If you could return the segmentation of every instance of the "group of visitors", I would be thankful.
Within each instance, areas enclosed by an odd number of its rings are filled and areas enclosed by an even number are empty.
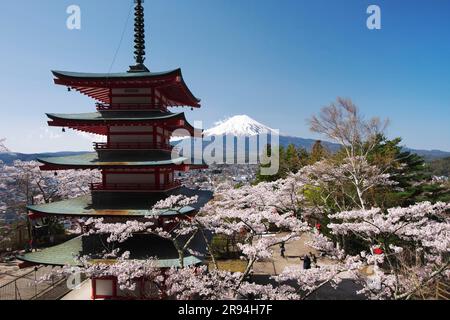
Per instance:
[[[311,252],[308,253],[310,254],[307,254],[300,258],[303,262],[303,269],[309,269],[319,267],[317,263],[317,257]],[[280,256],[283,258],[285,258],[285,253],[286,251],[285,244],[283,241],[280,245]]]
[[[307,270],[305,269],[317,268],[319,267],[317,263],[317,258],[314,254],[310,252],[310,253],[299,259],[303,260],[303,269]]]

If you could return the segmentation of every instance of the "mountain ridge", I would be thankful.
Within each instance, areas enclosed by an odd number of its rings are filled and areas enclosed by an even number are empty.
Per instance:
[[[243,137],[244,136],[252,137],[262,133],[278,133],[277,131],[257,121],[246,115],[237,115],[216,123],[215,126],[204,131],[204,136],[208,137],[227,136]],[[280,145],[286,147],[290,144],[304,148],[308,151],[311,151],[312,147],[317,140],[318,139],[310,139],[279,133]],[[450,157],[450,152],[439,150],[431,150],[415,149],[404,146],[403,149],[419,155],[428,161]],[[339,144],[323,140],[321,140],[323,146],[331,152],[335,152],[339,150],[341,146]]]
[[[277,131],[257,121],[246,115],[237,115],[216,123],[215,126],[204,131],[204,136],[209,138],[214,137],[226,136],[243,137],[254,137],[264,133],[276,133]],[[31,161],[41,157],[58,157],[83,154],[93,151],[88,151],[72,152],[69,151],[65,152],[59,152],[35,153],[31,154],[8,152],[0,153],[0,160],[7,164],[11,164],[16,160],[27,161]],[[279,139],[280,146],[286,147],[290,144],[304,148],[310,152],[317,139],[312,139],[304,138],[288,135],[280,134]],[[426,150],[403,147],[404,151],[409,151],[417,154],[423,157],[428,161],[450,157],[450,152],[439,150]],[[340,149],[340,145],[332,142],[321,140],[323,146],[333,153]],[[181,143],[186,143],[189,138],[172,140],[172,145],[178,145]],[[204,142],[204,146],[208,145],[211,142]]]
[[[33,153],[28,154],[26,153],[8,152],[0,152],[0,161],[8,165],[12,164],[15,160],[22,161],[34,161],[38,158],[52,157],[56,157],[73,156],[88,153],[93,151],[63,151],[61,152],[55,152]]]

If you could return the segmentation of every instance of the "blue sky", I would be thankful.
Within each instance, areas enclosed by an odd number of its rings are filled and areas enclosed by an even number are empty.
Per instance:
[[[338,96],[351,97],[365,115],[388,118],[392,121],[387,133],[391,137],[402,136],[405,144],[414,148],[450,150],[450,0],[385,0],[341,0],[146,0],[147,64],[152,71],[163,71],[181,67],[186,81],[196,96],[202,98],[203,108],[192,111],[185,109],[189,120],[203,120],[205,128],[217,121],[236,114],[246,114],[287,134],[305,137],[317,137],[309,132],[306,120]],[[0,52],[1,70],[0,137],[6,137],[11,150],[21,152],[34,152],[89,149],[91,140],[71,132],[63,133],[58,129],[47,128],[45,112],[75,113],[94,111],[93,101],[75,92],[69,93],[62,87],[53,85],[50,69],[108,73],[121,37],[132,0],[40,0],[2,1],[0,13],[1,48]],[[130,21],[111,72],[125,71],[132,62],[132,21]],[[366,10],[369,4],[378,4],[382,11],[382,29],[374,31],[366,29]],[[82,13],[82,30],[67,30],[66,25],[66,8],[72,4],[80,5]]]

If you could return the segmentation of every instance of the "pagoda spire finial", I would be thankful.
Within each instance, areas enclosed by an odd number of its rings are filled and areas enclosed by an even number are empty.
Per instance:
[[[135,13],[134,36],[134,43],[135,43],[134,47],[135,51],[134,52],[136,64],[135,66],[131,66],[129,72],[147,72],[149,71],[144,64],[145,58],[145,32],[144,13],[144,9],[143,5],[144,0],[135,0]]]

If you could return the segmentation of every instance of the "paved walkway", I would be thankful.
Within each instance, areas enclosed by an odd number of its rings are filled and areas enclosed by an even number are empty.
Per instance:
[[[277,275],[281,273],[287,266],[303,266],[303,262],[300,258],[307,254],[312,253],[318,258],[318,265],[326,265],[332,263],[332,261],[328,259],[324,258],[319,258],[319,252],[304,244],[310,240],[310,234],[303,234],[299,240],[294,241],[290,242],[285,245],[285,258],[281,257],[279,247],[274,247],[273,259],[262,261],[255,263],[254,268],[254,274],[262,274]],[[285,234],[281,234],[276,236],[281,238]]]
[[[312,253],[317,257],[318,266],[329,265],[333,263],[333,260],[325,258],[319,258],[319,252],[318,252],[305,244],[310,240],[310,234],[303,234],[299,240],[293,241],[285,245],[285,258],[281,257],[279,247],[275,248],[274,249],[273,259],[268,260],[255,263],[254,268],[254,273],[256,282],[261,281],[262,284],[272,283],[269,276],[280,274],[287,266],[299,266],[303,267],[303,262],[300,258],[307,254]],[[345,272],[339,275],[340,278],[344,280],[335,288],[328,284],[322,287],[307,299],[309,300],[357,300],[364,299],[364,297],[355,293],[361,288],[354,283]],[[284,235],[276,235],[280,237]]]

